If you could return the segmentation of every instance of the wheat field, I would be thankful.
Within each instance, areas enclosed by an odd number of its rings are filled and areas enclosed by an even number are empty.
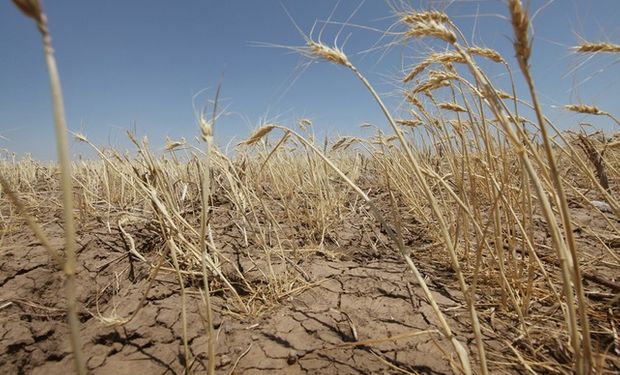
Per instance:
[[[396,47],[424,37],[444,45],[393,78],[400,83],[401,109],[392,108],[339,45],[326,43],[307,33],[294,50],[303,57],[338,66],[342,74],[354,75],[385,117],[387,128],[366,124],[375,134],[368,138],[349,136],[324,140],[315,133],[312,120],[303,118],[296,123],[263,123],[230,154],[217,147],[219,87],[199,115],[195,141],[169,140],[163,153],[151,150],[149,139],[126,133],[135,148],[127,152],[94,144],[85,134],[67,131],[61,87],[45,16],[38,0],[12,0],[26,16],[32,18],[41,34],[50,78],[59,160],[55,165],[4,152],[0,161],[0,320],[4,352],[0,357],[2,373],[204,373],[215,374],[320,373],[609,374],[620,372],[620,283],[616,280],[620,263],[620,136],[595,130],[565,130],[545,116],[531,71],[533,46],[529,12],[520,0],[507,0],[506,12],[513,31],[514,66],[496,50],[471,44],[445,12],[403,8],[391,33]],[[565,110],[601,118],[616,128],[620,124],[612,111],[590,104],[566,103]],[[570,53],[591,55],[619,53],[620,45],[584,41]],[[68,149],[69,138],[88,146],[97,157],[87,160],[70,160]],[[513,82],[510,92],[500,90],[484,68],[496,64]]]

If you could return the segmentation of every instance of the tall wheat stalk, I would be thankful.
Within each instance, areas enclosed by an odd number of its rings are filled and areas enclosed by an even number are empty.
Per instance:
[[[27,16],[35,20],[38,29],[42,37],[43,48],[48,69],[53,105],[55,129],[58,158],[60,166],[61,178],[63,213],[65,245],[65,257],[63,267],[63,271],[66,277],[65,286],[70,334],[70,339],[74,357],[74,363],[76,372],[81,375],[87,373],[83,356],[80,335],[80,322],[78,317],[76,297],[76,235],[73,208],[72,175],[65,115],[61,85],[46,17],[39,0],[13,0],[14,4]]]
[[[566,239],[572,260],[572,280],[577,298],[578,308],[582,331],[581,336],[576,332],[571,336],[575,359],[575,370],[579,373],[590,372],[593,363],[588,314],[588,308],[585,299],[579,262],[568,203],[564,189],[544,117],[539,102],[533,78],[530,71],[529,60],[531,53],[531,43],[529,39],[529,17],[520,0],[510,0],[509,5],[515,37],[514,47],[519,65],[527,83],[535,110],[541,134],[551,176],[557,195],[556,201],[559,206]],[[572,293],[569,285],[565,285],[565,292],[567,296]],[[581,346],[580,337],[583,342]]]
[[[221,86],[219,86],[216,95],[213,106],[213,115],[211,120],[206,119],[203,112],[200,113],[199,122],[201,133],[201,137],[205,144],[205,156],[204,160],[205,166],[200,176],[201,203],[202,203],[200,219],[200,235],[199,244],[202,257],[202,267],[204,290],[203,294],[205,303],[208,337],[207,347],[208,357],[208,375],[215,375],[215,336],[213,326],[212,308],[211,303],[209,281],[207,270],[207,248],[206,239],[207,235],[211,236],[211,232],[208,226],[211,192],[211,164],[213,141],[213,130],[217,116],[217,105]]]

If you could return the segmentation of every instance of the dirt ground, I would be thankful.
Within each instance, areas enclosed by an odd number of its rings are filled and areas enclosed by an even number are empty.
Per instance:
[[[455,372],[459,364],[449,343],[438,334],[438,323],[429,303],[399,255],[388,248],[372,246],[363,233],[368,228],[353,220],[340,234],[339,245],[327,246],[327,251],[310,251],[298,261],[299,275],[284,280],[295,285],[281,285],[290,292],[280,294],[276,304],[267,297],[278,281],[256,287],[265,289],[250,300],[243,288],[238,290],[252,311],[242,313],[227,293],[213,290],[214,327],[216,334],[217,372],[243,374],[395,374],[400,373],[445,374]],[[126,242],[118,229],[106,230],[102,223],[93,222],[81,226],[79,233],[78,269],[81,334],[88,369],[95,374],[182,374],[186,368],[181,313],[183,304],[178,280],[173,272],[161,270],[148,289],[152,267],[128,255]],[[0,345],[5,349],[0,355],[0,374],[67,374],[73,371],[66,321],[63,276],[53,265],[48,255],[23,225],[23,230],[4,233],[0,262]],[[409,244],[434,295],[459,340],[468,348],[475,367],[475,347],[465,306],[452,271],[444,265],[420,239]],[[186,284],[187,338],[192,360],[188,367],[195,373],[206,373],[207,341],[202,298],[195,282]],[[497,318],[495,306],[478,306],[482,324],[493,329],[483,329],[486,346],[501,351],[509,337],[513,341],[511,324]],[[614,268],[585,270],[610,282],[608,286],[586,281],[593,303],[610,303],[605,298],[614,293]],[[241,234],[224,220],[214,224],[214,236],[233,257],[235,249],[245,247]],[[152,263],[157,259],[158,240],[148,229],[135,225],[128,230],[137,241],[137,248]],[[560,340],[551,336],[540,347],[561,362],[564,352]],[[138,308],[146,291],[146,301],[135,317],[125,325],[107,325],[97,316],[129,318]],[[57,220],[48,222],[45,228],[57,246],[62,249],[62,230]],[[501,357],[490,356],[491,370],[519,373],[524,369],[502,364]],[[247,262],[247,257],[237,257],[248,279],[261,283],[256,268]],[[599,345],[608,345],[610,355],[616,355],[613,340],[602,334]],[[618,322],[617,300],[609,309],[611,322]],[[591,241],[587,231],[576,231],[580,241]],[[556,329],[557,321],[548,320],[548,329]],[[587,216],[587,210],[576,207],[576,212]],[[618,368],[617,359],[609,366]]]
[[[217,334],[218,371],[225,373],[398,373],[392,365],[422,373],[449,373],[451,348],[434,332],[423,333],[436,325],[436,318],[418,287],[409,283],[403,263],[396,255],[375,259],[353,254],[336,259],[318,256],[305,269],[311,281],[301,291],[251,318],[238,318],[228,312],[223,298],[214,298],[215,316],[213,324]],[[173,274],[160,273],[149,293],[146,304],[132,321],[121,327],[107,327],[92,316],[112,304],[119,316],[129,316],[138,306],[148,283],[148,271],[145,266],[135,265],[132,277],[128,271],[128,257],[106,248],[97,235],[82,236],[78,258],[79,302],[84,308],[81,314],[82,335],[88,368],[97,374],[182,373],[184,368],[179,284]],[[0,311],[2,322],[2,345],[7,350],[0,357],[2,373],[56,374],[71,372],[72,366],[64,311],[63,278],[53,267],[45,251],[30,235],[14,239],[4,251],[1,264],[0,299],[6,302]],[[200,309],[203,304],[199,295],[188,288],[187,301],[189,346],[194,360],[192,368],[199,372],[206,370],[207,341]],[[353,346],[348,343],[370,338],[380,338],[419,332],[423,334],[374,345],[372,349],[363,345]],[[447,288],[437,289],[435,297],[443,308],[458,306]],[[116,289],[113,297],[99,294],[105,289]]]

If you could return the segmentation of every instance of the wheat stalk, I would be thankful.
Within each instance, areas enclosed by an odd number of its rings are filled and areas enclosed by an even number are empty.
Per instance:
[[[66,277],[65,286],[67,298],[68,321],[70,330],[70,336],[74,359],[75,370],[79,375],[86,374],[85,361],[82,352],[82,346],[80,336],[80,322],[78,316],[76,297],[76,257],[75,253],[76,241],[75,225],[73,209],[72,175],[67,136],[67,130],[61,85],[46,18],[39,0],[13,0],[14,4],[27,16],[34,20],[42,37],[43,47],[49,75],[54,114],[54,118],[58,157],[60,165],[61,177],[65,246],[65,257],[63,265],[63,271]]]

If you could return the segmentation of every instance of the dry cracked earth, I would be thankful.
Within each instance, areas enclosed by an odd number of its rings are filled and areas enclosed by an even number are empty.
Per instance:
[[[254,294],[239,288],[249,312],[242,312],[231,295],[216,285],[212,291],[213,325],[217,358],[216,371],[220,374],[393,374],[401,373],[444,374],[458,372],[458,362],[451,345],[438,334],[439,324],[428,301],[399,255],[385,246],[377,247],[382,233],[354,219],[339,234],[339,243],[326,251],[307,252],[293,268],[273,261],[271,265],[279,274],[296,270],[297,275],[266,283],[260,272],[261,265],[238,250],[251,251],[255,244],[245,242],[227,219],[213,225],[222,252],[235,259],[248,281],[257,287]],[[207,331],[203,299],[198,288],[200,283],[187,279],[184,303],[177,275],[162,268],[153,278],[153,267],[130,255],[125,237],[117,229],[103,230],[100,222],[82,225],[78,234],[78,301],[80,308],[81,336],[87,367],[92,374],[183,374],[188,367],[192,373],[207,373]],[[0,347],[0,374],[66,374],[74,372],[65,312],[64,279],[33,235],[22,225],[2,236],[0,263]],[[423,233],[408,244],[420,262],[419,266],[437,302],[446,315],[448,323],[474,360],[476,355],[467,313],[453,273],[424,244]],[[136,224],[126,230],[136,239],[136,248],[153,265],[162,247],[157,232]],[[486,347],[503,349],[505,341],[497,333],[514,331],[508,322],[493,318],[481,305],[481,322],[494,328],[483,330]],[[49,220],[45,226],[56,247],[62,248],[62,229],[57,220]],[[617,289],[611,270],[592,270],[591,274],[613,281],[608,285],[591,284],[606,292]],[[560,361],[565,355],[552,336],[540,346]],[[186,363],[183,335],[182,305],[186,307],[187,337],[190,363]],[[132,319],[124,325],[106,324],[105,318],[129,318],[137,311]],[[606,336],[601,338],[602,345],[612,345]],[[363,238],[364,233],[374,233],[372,238]],[[509,367],[502,371],[519,371]],[[611,319],[616,321],[614,308]]]
[[[451,373],[452,348],[435,332],[437,322],[429,304],[396,253],[380,257],[359,256],[353,252],[339,257],[316,254],[304,264],[304,276],[308,281],[272,306],[263,306],[256,314],[235,314],[228,306],[231,302],[215,291],[213,301],[218,373],[357,374],[382,373],[401,373],[396,367],[414,372],[434,374]],[[78,258],[78,301],[81,308],[82,338],[88,369],[95,374],[133,374],[138,373],[171,374],[183,373],[186,368],[181,313],[182,300],[179,283],[174,274],[162,271],[155,277],[143,306],[131,321],[123,325],[108,325],[96,316],[129,317],[138,308],[149,283],[149,267],[134,260],[123,251],[122,236],[90,231],[80,235]],[[45,251],[30,234],[23,232],[5,240],[0,266],[0,341],[4,351],[0,356],[0,372],[10,374],[48,374],[72,373],[73,367],[64,306],[63,276],[54,267]],[[197,288],[186,287],[187,336],[191,362],[188,367],[195,373],[205,372],[207,367],[207,340],[202,299]],[[435,298],[443,309],[458,308],[449,288],[437,288]],[[59,235],[55,244],[61,246],[62,242]]]
[[[438,325],[430,305],[396,253],[379,257],[353,251],[332,257],[318,253],[306,259],[302,267],[307,281],[286,294],[274,305],[255,303],[259,308],[252,314],[239,314],[230,309],[231,300],[214,290],[213,304],[218,373],[357,374],[384,373],[402,373],[398,368],[413,372],[433,374],[451,373],[456,362],[452,349],[436,332]],[[81,336],[88,369],[94,374],[181,374],[186,369],[181,313],[182,299],[176,274],[160,271],[154,279],[143,306],[131,321],[123,325],[108,325],[96,316],[129,317],[138,308],[149,283],[151,268],[127,255],[120,235],[92,231],[79,235],[78,269],[80,317],[82,324]],[[0,372],[8,374],[64,374],[73,372],[72,359],[66,321],[62,274],[56,270],[46,252],[31,235],[23,231],[4,240],[0,268],[0,344],[5,350],[0,356]],[[186,286],[187,336],[191,362],[188,367],[195,373],[205,373],[207,366],[207,339],[202,298],[197,288],[190,285]],[[461,312],[457,290],[435,285],[435,297],[442,308]],[[55,244],[62,248],[60,229],[57,225]],[[451,326],[458,327],[459,313],[455,313]]]

